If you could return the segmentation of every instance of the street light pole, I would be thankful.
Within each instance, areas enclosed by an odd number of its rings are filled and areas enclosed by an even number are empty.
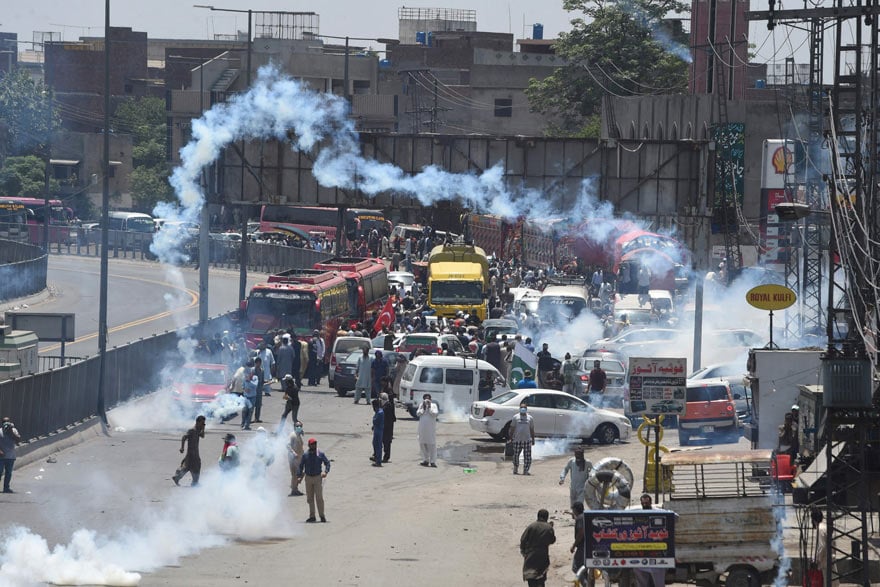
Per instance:
[[[100,269],[98,337],[99,355],[99,377],[97,395],[97,413],[104,426],[108,425],[105,409],[106,360],[107,335],[108,275],[109,174],[110,142],[110,0],[105,0],[104,55],[104,91],[103,166],[101,222],[101,246]]]
[[[48,255],[50,248],[50,238],[49,225],[51,220],[50,199],[50,168],[51,164],[52,116],[52,101],[49,94],[45,94],[44,99],[46,110],[46,143],[45,148],[46,158],[44,172],[44,206],[43,239],[44,250]]]

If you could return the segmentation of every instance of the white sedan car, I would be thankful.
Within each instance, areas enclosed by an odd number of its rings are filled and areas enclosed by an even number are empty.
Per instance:
[[[520,389],[504,393],[488,400],[473,402],[468,420],[472,429],[488,434],[496,440],[507,438],[510,421],[519,413],[520,403],[525,401],[534,423],[536,437],[571,437],[597,441],[602,444],[611,444],[616,440],[627,441],[632,434],[632,426],[628,418],[613,411],[595,408],[586,402],[565,392],[543,389]]]

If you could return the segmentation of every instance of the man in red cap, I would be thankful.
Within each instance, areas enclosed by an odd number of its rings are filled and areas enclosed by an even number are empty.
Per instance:
[[[325,454],[317,449],[317,440],[309,437],[308,444],[308,451],[304,454],[299,466],[298,477],[298,483],[305,479],[306,494],[311,516],[305,522],[312,523],[317,521],[315,515],[315,502],[317,501],[318,512],[321,522],[326,522],[322,486],[323,480],[330,471],[331,465]]]

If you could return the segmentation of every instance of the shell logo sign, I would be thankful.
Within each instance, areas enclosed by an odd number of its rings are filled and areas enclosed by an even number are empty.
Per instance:
[[[796,300],[796,293],[792,290],[784,286],[771,284],[757,286],[751,289],[746,294],[746,301],[752,306],[759,309],[769,311],[782,310],[787,308],[794,304]]]
[[[793,164],[794,158],[793,154],[790,150],[783,146],[776,149],[771,158],[771,163],[774,169],[777,174],[784,174],[789,167]]]

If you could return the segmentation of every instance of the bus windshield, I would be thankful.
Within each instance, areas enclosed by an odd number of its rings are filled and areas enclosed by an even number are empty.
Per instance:
[[[447,281],[440,281],[431,283],[431,297],[430,302],[434,304],[481,304],[483,300],[482,291],[482,284],[479,282]]]
[[[549,296],[543,296],[539,299],[537,311],[538,315],[544,320],[552,322],[563,320],[571,320],[577,317],[586,307],[586,299],[575,297]]]
[[[320,319],[316,316],[315,305],[315,297],[311,294],[299,292],[271,291],[262,292],[253,290],[248,301],[247,311],[249,323],[253,324],[256,317],[263,316],[270,316],[277,321],[277,328],[311,329],[320,327]],[[275,323],[268,327],[276,327]]]

